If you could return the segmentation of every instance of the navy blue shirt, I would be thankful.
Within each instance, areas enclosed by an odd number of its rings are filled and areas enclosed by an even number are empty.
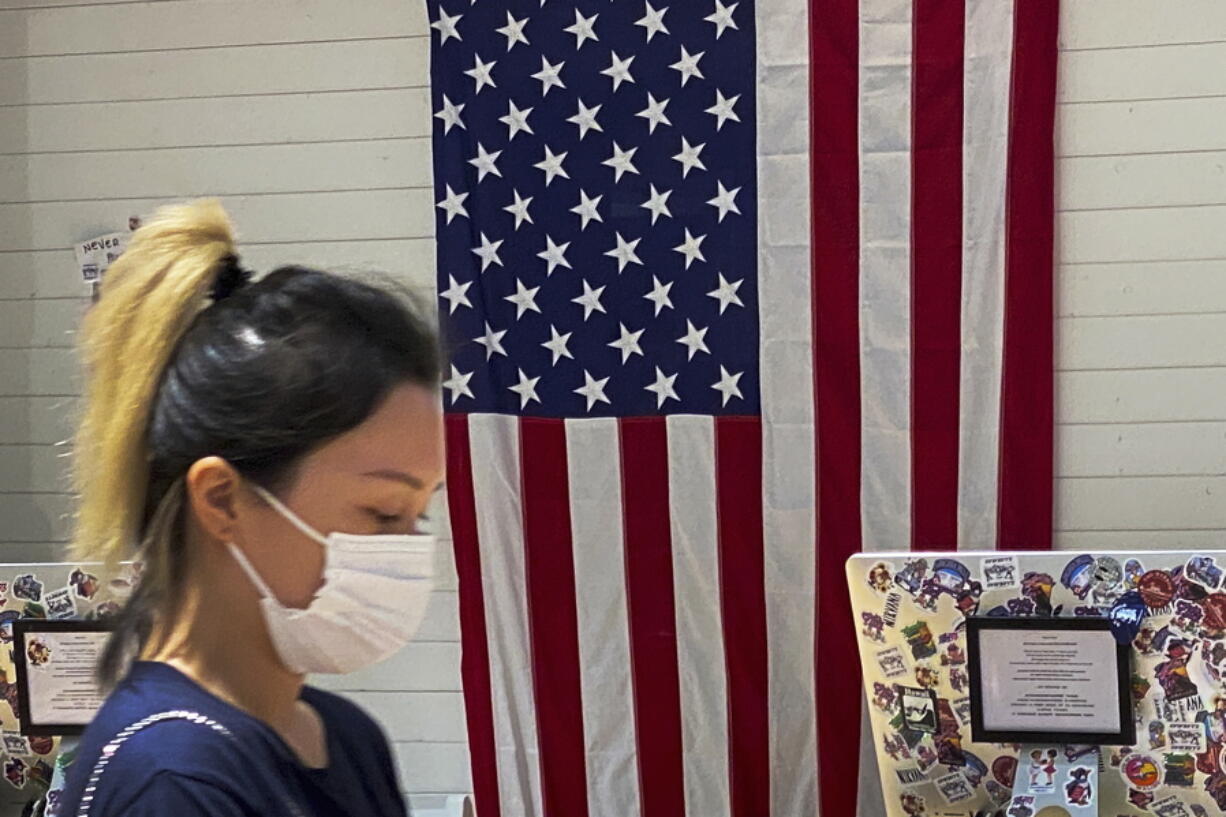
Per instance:
[[[77,817],[80,798],[104,746],[129,725],[156,713],[186,709],[212,719],[229,730],[230,737],[205,725],[184,720],[163,720],[131,736],[113,755],[101,777],[90,808],[90,817],[205,817],[276,817],[340,815],[356,817],[403,817],[407,814],[387,740],[376,723],[360,708],[340,696],[305,686],[300,697],[317,711],[326,729],[328,766],[318,770],[303,766],[278,734],[261,721],[212,694],[175,668],[160,662],[137,662],[108,698],[82,737],[78,755],[69,770],[59,812],[60,817]]]

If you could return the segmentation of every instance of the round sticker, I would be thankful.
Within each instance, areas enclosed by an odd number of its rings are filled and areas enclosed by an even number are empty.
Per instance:
[[[1146,754],[1137,753],[1130,755],[1123,760],[1120,767],[1121,773],[1125,780],[1134,788],[1146,792],[1155,790],[1161,783],[1161,768],[1155,758]]]
[[[1202,621],[1203,625],[1212,630],[1226,630],[1226,593],[1217,592],[1209,595],[1202,603],[1204,614]]]
[[[1151,570],[1142,575],[1138,583],[1138,588],[1143,601],[1150,609],[1161,608],[1171,603],[1175,593],[1174,582],[1168,573],[1158,570]]]
[[[1017,757],[1010,755],[1001,755],[992,764],[991,772],[994,779],[1000,784],[1008,788],[1013,787],[1017,766]]]

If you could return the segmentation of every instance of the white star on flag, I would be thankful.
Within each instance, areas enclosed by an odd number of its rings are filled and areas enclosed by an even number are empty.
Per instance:
[[[663,18],[668,9],[667,7],[659,10],[654,9],[649,3],[645,3],[645,15],[634,24],[645,28],[647,41],[650,42],[653,36],[657,33],[669,34],[670,33],[663,23]]]
[[[721,393],[722,397],[722,405],[727,406],[729,400],[733,397],[743,399],[743,396],[739,388],[738,383],[744,372],[733,373],[729,373],[725,367],[721,365],[720,367],[721,377],[719,381],[713,384],[711,388]]]
[[[617,259],[618,263],[618,270],[620,274],[629,263],[642,265],[642,261],[637,257],[636,248],[642,239],[638,237],[632,241],[625,241],[620,232],[615,232],[617,247],[604,253],[605,256]]]
[[[652,212],[652,225],[656,223],[658,217],[662,215],[672,217],[672,214],[667,205],[667,200],[673,191],[657,191],[653,183],[650,186],[651,194],[650,198],[640,206]]]
[[[659,367],[656,367],[656,378],[655,382],[645,387],[645,390],[653,392],[657,395],[657,409],[662,408],[667,399],[671,399],[679,402],[680,399],[675,390],[674,385],[677,375],[675,374],[666,376]]]
[[[677,339],[677,342],[687,347],[688,351],[688,359],[692,360],[695,354],[699,352],[710,353],[704,339],[709,328],[698,329],[688,318],[686,322],[687,327],[687,331],[685,335]]]
[[[585,137],[589,130],[595,130],[603,133],[603,128],[598,122],[596,118],[602,106],[603,105],[599,105],[589,108],[579,98],[577,113],[573,116],[569,117],[566,121],[576,124],[579,128],[579,139],[581,140]]]
[[[649,133],[653,133],[657,125],[662,124],[671,126],[672,124],[664,112],[665,108],[669,104],[669,99],[657,100],[653,96],[649,91],[648,96],[648,103],[646,108],[636,114],[637,117],[645,118],[649,124]]]
[[[514,202],[510,205],[503,207],[504,211],[511,213],[515,216],[515,222],[514,229],[517,231],[523,222],[534,223],[529,212],[528,207],[534,197],[521,198],[519,192],[513,189]]]
[[[529,289],[525,287],[522,281],[516,280],[516,293],[512,295],[503,297],[505,300],[514,304],[517,308],[516,317],[517,320],[521,319],[523,315],[526,311],[533,311],[540,313],[541,311],[535,301],[536,293],[540,290],[540,286]]]
[[[487,85],[491,87],[497,87],[492,78],[492,70],[495,65],[495,61],[491,61],[487,63],[483,63],[479,55],[474,54],[474,67],[463,72],[464,74],[473,78],[475,82],[474,97]]]
[[[568,153],[564,152],[554,155],[548,146],[544,146],[545,157],[542,161],[532,165],[545,173],[545,184],[547,188],[552,181],[557,176],[569,179],[569,175],[563,168],[562,164]]]
[[[632,148],[627,151],[623,151],[615,140],[613,146],[613,156],[602,162],[603,165],[611,167],[615,170],[615,183],[619,181],[624,173],[629,172],[637,175],[638,171],[632,163],[632,160],[637,148]]]
[[[570,209],[570,212],[576,213],[582,218],[581,231],[588,226],[589,221],[594,220],[603,223],[603,219],[598,212],[597,207],[604,195],[599,195],[593,198],[589,198],[581,188],[580,193],[580,204]]]
[[[564,255],[571,242],[566,242],[560,245],[554,243],[551,237],[546,234],[546,249],[538,253],[537,257],[544,259],[548,264],[547,271],[547,277],[550,276],[557,266],[562,266],[568,269],[572,269],[571,264],[567,260]]]
[[[507,334],[507,330],[493,331],[487,320],[484,324],[485,328],[484,335],[473,340],[478,343],[486,347],[487,361],[491,359],[495,354],[500,354],[507,357],[507,354],[501,343],[503,337]]]
[[[444,10],[440,9],[440,14],[439,19],[431,24],[431,27],[440,33],[440,45],[444,44],[452,37],[462,42],[462,38],[458,32],[457,25],[463,15],[448,16]]]
[[[642,297],[653,302],[655,306],[655,315],[658,317],[661,311],[665,308],[674,308],[669,294],[674,282],[663,284],[658,277],[653,276],[653,289]]]
[[[599,42],[599,38],[595,35],[594,27],[598,14],[594,14],[589,18],[583,17],[579,10],[575,8],[575,23],[563,29],[564,32],[572,34],[576,37],[576,50],[579,50],[587,39]]]
[[[716,89],[716,101],[714,105],[704,111],[713,115],[717,118],[716,128],[718,132],[726,121],[729,120],[740,122],[739,116],[734,112],[733,107],[740,98],[739,94],[729,98],[725,98],[720,90]]]
[[[606,287],[602,286],[593,290],[586,280],[582,280],[583,292],[581,296],[572,299],[573,302],[584,307],[584,321],[586,322],[594,311],[607,313],[600,301],[600,298]]]
[[[629,71],[629,68],[634,59],[633,55],[623,61],[618,56],[616,52],[611,52],[611,62],[610,66],[599,73],[611,77],[613,84],[613,90],[616,91],[622,82],[635,82]]]
[[[740,279],[734,282],[728,282],[721,273],[718,275],[719,285],[717,289],[707,293],[711,297],[719,301],[719,311],[722,316],[730,304],[743,307],[744,305],[737,293],[744,279]]]
[[[681,53],[679,61],[668,66],[678,71],[681,75],[681,86],[684,87],[690,78],[706,79],[698,67],[698,62],[705,54],[705,52],[699,52],[696,54],[690,54],[683,45],[681,47]]]
[[[541,60],[542,64],[541,70],[531,76],[542,83],[542,97],[546,97],[551,87],[566,88],[560,79],[560,72],[565,62],[560,62],[552,66],[542,54]]]
[[[541,402],[536,393],[536,384],[540,381],[540,377],[528,378],[521,367],[518,371],[519,382],[515,385],[508,387],[509,390],[518,394],[521,400],[521,410],[525,408],[531,401]]]
[[[450,399],[453,406],[461,395],[475,400],[474,394],[469,386],[473,373],[461,373],[453,363],[450,368],[451,372],[450,378],[442,383],[443,387],[450,392]]]
[[[717,181],[717,196],[711,199],[706,202],[719,210],[718,221],[722,223],[723,219],[728,212],[732,212],[740,215],[741,212],[735,203],[735,196],[739,193],[742,188],[738,187],[734,189],[730,190],[725,189],[721,182]]]
[[[682,143],[681,152],[672,157],[682,165],[682,171],[683,179],[687,177],[690,170],[696,168],[703,170],[707,169],[705,165],[698,156],[705,147],[705,143],[694,146],[689,144],[686,138],[682,136]]]
[[[541,344],[545,348],[553,354],[552,365],[556,365],[562,357],[574,359],[567,346],[568,343],[573,333],[559,334],[555,326],[551,325],[550,330],[551,336],[550,340]]]
[[[464,200],[468,197],[469,193],[457,193],[448,185],[444,185],[447,193],[445,198],[439,201],[436,205],[437,208],[444,210],[447,214],[446,223],[450,224],[453,218],[457,215],[468,217],[468,213],[463,205]]]
[[[461,306],[472,308],[472,305],[466,294],[467,290],[472,286],[472,282],[467,282],[460,284],[454,276],[449,275],[449,288],[440,292],[440,296],[448,301],[449,305],[449,314],[454,314],[457,308]]]
[[[693,236],[687,228],[685,230],[685,240],[682,245],[676,246],[673,250],[680,253],[686,257],[685,268],[688,270],[694,260],[705,261],[706,260],[701,251],[701,244],[707,235]]]
[[[481,271],[484,272],[491,263],[502,266],[502,262],[498,254],[499,248],[504,240],[499,240],[495,242],[490,242],[485,233],[481,231],[480,236],[482,243],[480,247],[474,248],[471,251],[482,259],[482,264]]]
[[[734,3],[728,6],[724,6],[719,0],[715,0],[715,12],[703,19],[716,25],[716,39],[718,40],[727,28],[739,29],[732,16],[739,3]]]
[[[633,332],[627,329],[624,323],[619,323],[620,329],[620,338],[606,345],[621,351],[623,366],[633,354],[645,356],[638,341],[646,329],[642,329]]]
[[[454,105],[444,93],[442,108],[434,114],[435,118],[439,118],[443,123],[445,136],[450,131],[452,127],[458,126],[462,129],[467,129],[460,116],[465,104]]]
[[[487,152],[479,141],[477,145],[478,155],[476,158],[468,160],[468,163],[472,165],[478,169],[478,183],[484,179],[489,173],[502,178],[502,173],[496,166],[496,162],[502,151]]]
[[[507,47],[508,53],[517,43],[530,44],[523,30],[529,18],[516,20],[508,10],[507,13],[507,24],[495,30],[504,35],[507,40]]]
[[[585,383],[582,387],[574,389],[574,393],[581,395],[587,399],[587,410],[590,411],[597,402],[602,402],[608,404],[611,402],[605,394],[604,389],[610,378],[606,377],[598,380],[593,378],[587,370],[584,370]]]
[[[521,131],[534,135],[534,132],[527,122],[528,117],[534,108],[518,109],[513,100],[508,100],[508,112],[505,116],[499,117],[499,121],[507,125],[508,129],[508,143],[513,140],[516,134]]]

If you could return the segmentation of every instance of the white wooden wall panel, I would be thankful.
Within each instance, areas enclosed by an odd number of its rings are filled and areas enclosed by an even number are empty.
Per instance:
[[[64,440],[71,436],[79,379],[72,342],[85,301],[71,249],[75,241],[126,226],[128,216],[148,213],[162,203],[205,195],[222,196],[240,230],[245,263],[257,271],[292,262],[362,274],[380,273],[433,305],[434,264],[427,59],[429,43],[424,3],[399,0],[156,0],[145,2],[62,0],[0,0],[0,300],[0,559],[23,562],[60,557],[74,503],[68,491]],[[350,677],[320,679],[320,683],[354,697],[383,723],[397,750],[403,785],[417,808],[438,807],[444,795],[470,790],[459,667],[457,591],[445,512],[431,512],[443,539],[436,590],[415,643],[383,666]]]
[[[1226,5],[1212,0],[1163,3],[1152,0],[1066,0],[1062,4],[1058,130],[1057,479],[1056,540],[1060,548],[1221,548],[1226,538],[1226,176]]]

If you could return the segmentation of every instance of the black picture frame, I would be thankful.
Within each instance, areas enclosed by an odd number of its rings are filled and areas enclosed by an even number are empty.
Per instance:
[[[109,633],[114,627],[106,622],[73,619],[55,620],[26,618],[13,621],[11,625],[13,638],[13,661],[17,678],[18,704],[18,716],[21,734],[25,736],[75,736],[84,732],[85,724],[32,723],[30,711],[30,673],[27,664],[27,641],[30,636],[42,633],[82,632]]]
[[[979,667],[979,636],[983,630],[1038,631],[1102,631],[1110,633],[1110,622],[1104,618],[1084,617],[1078,618],[996,617],[975,616],[967,619],[967,663],[970,687],[971,730],[973,742],[996,743],[1020,743],[1089,744],[1115,746],[1134,746],[1136,735],[1130,681],[1131,644],[1116,644],[1116,665],[1113,677],[1118,685],[1119,715],[1120,729],[1109,732],[1079,732],[1055,730],[989,730],[984,727],[981,681]]]

